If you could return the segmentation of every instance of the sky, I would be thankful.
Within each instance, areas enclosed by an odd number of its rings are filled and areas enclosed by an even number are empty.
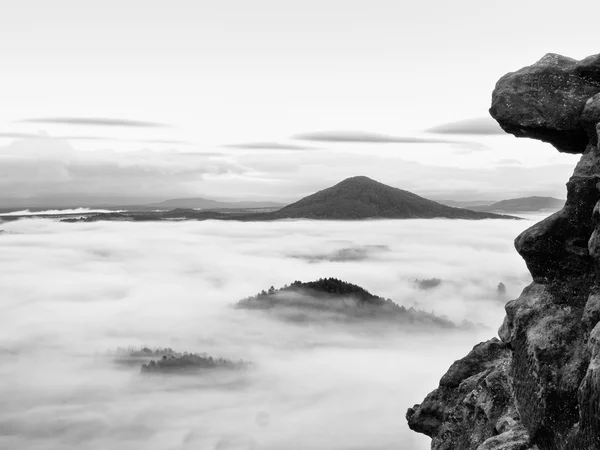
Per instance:
[[[474,200],[533,195],[565,196],[565,185],[578,156],[560,154],[549,145],[503,135],[487,115],[494,83],[505,73],[532,63],[551,51],[579,59],[597,52],[595,29],[565,18],[565,5],[538,1],[372,1],[303,0],[205,1],[23,0],[0,4],[0,99],[0,206],[9,206],[17,200],[56,203],[66,199],[84,207],[86,203],[149,201],[180,197],[292,201],[354,175],[361,175],[435,199]],[[597,1],[570,1],[568,9],[592,17],[600,11]]]
[[[466,355],[476,343],[491,338],[502,321],[506,299],[514,298],[531,279],[524,262],[511,245],[515,235],[532,225],[533,221],[469,220],[288,221],[250,223],[209,221],[64,223],[47,219],[28,219],[3,223],[0,238],[0,357],[0,398],[0,447],[33,450],[49,449],[246,450],[314,449],[319,450],[429,450],[430,438],[408,430],[404,413],[434,389],[453,361]],[[273,286],[279,288],[296,280],[310,281],[334,276],[404,306],[446,316],[457,324],[465,319],[484,326],[473,330],[455,331],[420,322],[387,327],[379,322],[342,323],[320,319],[301,323],[283,321],[263,311],[232,309],[233,303]],[[254,362],[252,372],[149,379],[140,375],[141,363],[123,366],[114,363],[116,349],[146,346]],[[440,284],[430,289],[420,290],[418,280],[439,278]],[[268,425],[258,426],[256,416],[262,413],[269,417]],[[500,281],[506,285],[505,298],[496,293]]]

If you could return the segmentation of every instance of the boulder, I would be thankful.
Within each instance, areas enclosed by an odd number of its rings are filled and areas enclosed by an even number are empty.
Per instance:
[[[579,62],[573,59],[550,53],[532,65],[507,74],[498,81],[494,91],[490,113],[505,131],[519,137],[527,137],[551,143],[560,151],[568,153],[583,153],[589,140],[580,119],[586,101],[600,91],[600,55],[589,57]]]

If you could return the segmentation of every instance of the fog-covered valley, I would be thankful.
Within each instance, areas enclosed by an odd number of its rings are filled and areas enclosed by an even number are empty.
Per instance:
[[[428,449],[430,439],[409,431],[404,419],[406,408],[421,400],[438,382],[452,361],[466,354],[475,343],[492,337],[503,319],[503,305],[531,281],[524,263],[512,247],[513,238],[533,221],[463,220],[282,221],[249,223],[204,221],[134,223],[104,222],[69,224],[47,219],[26,219],[0,224],[0,355],[0,395],[5,406],[0,410],[0,447],[24,449],[324,449]],[[277,289],[296,280],[309,281],[331,276],[361,286],[377,296],[460,323],[465,320],[485,326],[468,331],[431,326],[379,327],[377,323],[351,324],[324,321],[282,322],[261,311],[233,308],[235,302],[273,286]],[[195,352],[236,361],[251,361],[253,366],[243,370],[211,370],[184,376],[150,376],[140,373],[140,364],[118,364],[117,348],[170,348],[178,352]],[[500,281],[506,286],[505,296],[497,292]]]

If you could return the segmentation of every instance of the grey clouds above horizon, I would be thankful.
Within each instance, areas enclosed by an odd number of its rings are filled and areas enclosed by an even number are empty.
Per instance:
[[[438,125],[415,135],[396,135],[355,130],[320,131],[291,134],[287,140],[259,140],[202,148],[193,142],[160,136],[144,139],[133,136],[115,136],[100,134],[59,134],[52,136],[45,131],[34,133],[21,131],[0,133],[0,138],[17,139],[0,148],[3,165],[0,198],[68,195],[72,191],[79,195],[97,198],[97,194],[112,198],[125,191],[135,197],[163,199],[174,197],[197,196],[269,200],[291,202],[352,176],[365,175],[389,185],[412,191],[421,196],[436,199],[468,200],[470,196],[495,200],[511,197],[538,195],[563,197],[563,185],[572,170],[564,163],[569,157],[552,154],[553,150],[533,141],[512,140],[510,148],[519,146],[538,147],[548,162],[540,163],[545,169],[545,174],[520,158],[532,153],[498,154],[495,164],[473,164],[483,152],[492,157],[490,139],[497,139],[498,130],[504,134],[491,118],[476,118]],[[132,143],[169,146],[165,148],[114,151],[109,148],[93,148],[94,142]],[[134,130],[146,125],[161,125],[137,120],[109,119],[88,119],[76,123],[75,127],[94,122],[94,127],[104,124],[122,124]],[[79,151],[70,142],[84,142],[90,150]],[[71,125],[70,119],[57,119],[61,125]],[[177,145],[186,146],[186,151],[178,151]],[[320,144],[313,147],[302,142]],[[453,137],[437,138],[435,134]],[[562,174],[549,177],[550,173]]]
[[[23,139],[0,147],[0,199],[48,196],[63,196],[96,197],[100,194],[112,199],[126,193],[131,197],[150,197],[158,199],[201,196],[247,200],[252,198],[285,202],[293,201],[327,187],[351,176],[364,175],[389,185],[414,192],[423,197],[453,199],[486,198],[497,200],[509,197],[536,195],[564,196],[564,182],[572,171],[572,166],[563,162],[545,163],[543,172],[534,166],[526,166],[508,158],[499,158],[496,166],[474,168],[418,162],[404,157],[400,151],[390,155],[373,153],[369,154],[323,149],[319,151],[295,151],[289,156],[284,152],[273,151],[268,157],[260,153],[182,152],[175,150],[154,150],[146,149],[124,152],[105,150],[78,151],[66,141],[55,139]],[[462,154],[458,150],[455,159],[472,158],[472,154]]]

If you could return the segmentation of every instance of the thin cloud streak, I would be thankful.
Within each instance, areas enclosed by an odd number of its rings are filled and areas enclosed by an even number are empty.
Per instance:
[[[479,117],[443,124],[424,130],[429,133],[452,135],[507,135],[498,124],[491,117]]]
[[[189,145],[193,145],[193,143],[188,141],[181,140],[155,139],[127,139],[107,137],[93,136],[58,136],[53,139],[73,140],[103,141],[118,142],[144,143],[149,144],[166,144]]]
[[[32,133],[10,132],[2,132],[4,133],[0,133],[0,138],[19,139],[33,139],[48,138],[48,136],[47,135]]]
[[[293,136],[293,139],[306,141],[319,142],[361,143],[385,144],[394,143],[432,144],[448,143],[455,144],[460,143],[456,141],[407,136],[391,136],[382,134],[359,131],[323,131],[321,132],[315,132],[303,133]]]
[[[184,151],[186,152],[177,152],[176,155],[198,157],[225,157],[230,156],[226,153],[222,152],[206,152],[202,151],[194,152]]]
[[[298,145],[273,142],[257,142],[253,143],[246,143],[227,145],[222,147],[233,149],[266,150],[281,150],[304,151],[308,151],[317,150],[316,148]]]
[[[74,141],[95,141],[118,142],[143,143],[150,144],[165,144],[188,145],[194,145],[194,143],[189,141],[181,140],[157,139],[127,139],[112,137],[78,135],[53,136],[46,134],[26,133],[16,132],[9,132],[5,133],[0,133],[0,138],[21,139],[46,139]]]
[[[108,126],[123,127],[146,128],[159,128],[172,127],[172,125],[162,123],[145,121],[134,120],[114,118],[90,117],[48,117],[46,118],[35,118],[19,120],[19,123],[53,124],[84,126],[100,126],[104,127]]]

